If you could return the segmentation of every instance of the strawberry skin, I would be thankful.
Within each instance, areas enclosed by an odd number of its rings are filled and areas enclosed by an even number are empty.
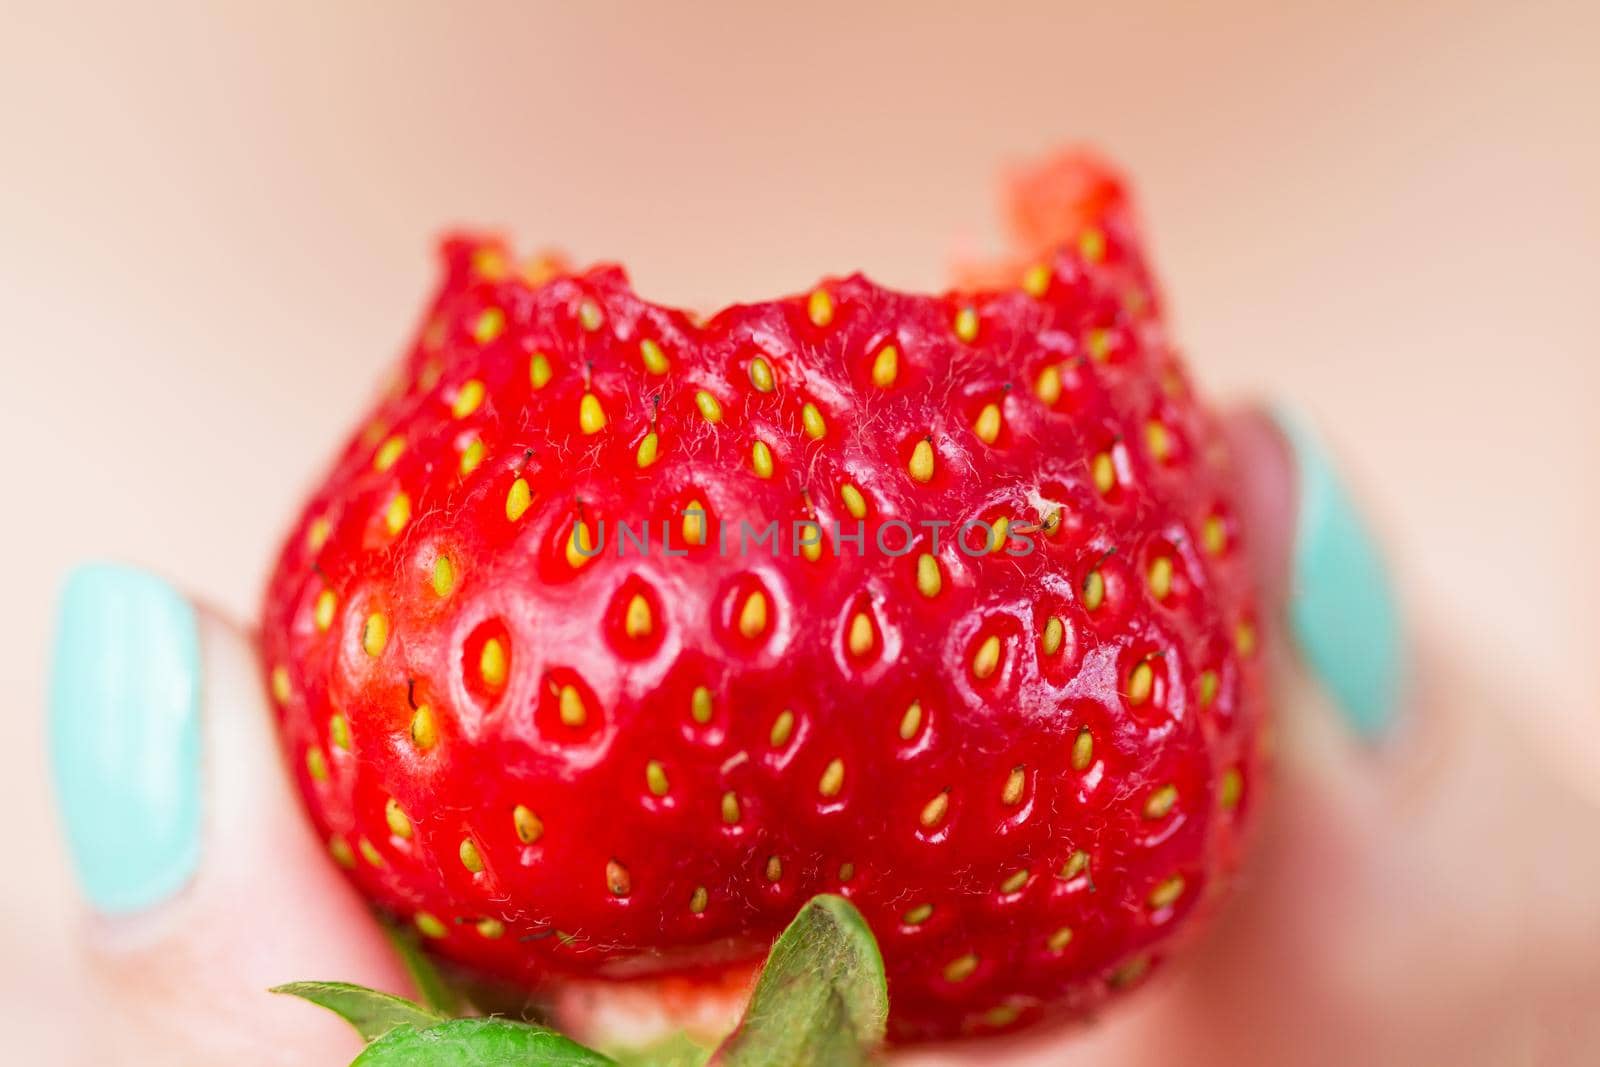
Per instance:
[[[1214,418],[1196,402],[1169,344],[1120,182],[1093,160],[1067,155],[1022,178],[1013,212],[1028,258],[1001,285],[929,298],[888,291],[859,276],[828,280],[803,297],[728,308],[706,321],[640,300],[615,267],[570,274],[548,261],[517,267],[495,240],[446,241],[446,277],[399,375],[303,511],[270,579],[261,640],[283,744],[317,831],[363,895],[418,928],[438,954],[533,991],[564,978],[721,974],[754,961],[811,894],[841,892],[862,910],[882,943],[897,1041],[1001,1030],[1086,1011],[1157,964],[1234,867],[1257,794],[1265,694],[1248,569],[1229,499],[1231,477]]]

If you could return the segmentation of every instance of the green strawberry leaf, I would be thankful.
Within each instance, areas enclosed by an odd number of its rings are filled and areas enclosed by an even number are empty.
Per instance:
[[[410,929],[385,920],[382,925],[391,944],[399,956],[424,1005],[440,1016],[453,1017],[461,1012],[460,996],[443,978],[431,959],[424,953],[416,936]]]
[[[334,982],[302,981],[273,987],[270,992],[299,997],[334,1012],[352,1024],[362,1037],[369,1042],[400,1026],[429,1027],[444,1021],[444,1017],[436,1014],[411,1001],[397,996],[350,983]]]
[[[350,1067],[615,1067],[615,1061],[547,1029],[499,1018],[457,1018],[422,1029],[410,1025],[398,1026],[371,1043],[353,1062]]]
[[[809,901],[774,944],[738,1029],[720,1046],[711,1062],[718,1067],[855,1067],[865,1063],[883,1039],[888,1011],[887,987],[881,954],[866,921],[845,898],[823,894]]]

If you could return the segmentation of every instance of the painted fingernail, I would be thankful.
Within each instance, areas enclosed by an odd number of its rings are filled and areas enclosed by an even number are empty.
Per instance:
[[[68,576],[60,596],[49,696],[49,730],[53,778],[69,850],[80,884],[93,906],[106,913],[123,913],[144,910],[168,898],[190,878],[198,861],[200,826],[200,660],[197,622],[193,607],[166,582],[141,570],[98,562],[80,567]]]
[[[1376,542],[1337,475],[1330,457],[1305,422],[1280,410],[1273,414],[1293,450],[1297,472],[1298,507],[1288,603],[1291,629],[1302,656],[1357,732],[1372,738],[1384,733],[1397,716],[1403,678],[1404,650],[1399,613],[1391,581]]]

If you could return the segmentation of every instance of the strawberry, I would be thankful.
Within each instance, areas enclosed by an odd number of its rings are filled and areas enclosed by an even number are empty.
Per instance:
[[[642,301],[617,267],[572,272],[549,260],[519,268],[499,241],[460,236],[444,243],[445,279],[399,375],[305,507],[271,578],[261,636],[283,744],[316,828],[358,889],[383,910],[412,922],[438,955],[533,991],[584,978],[716,977],[753,965],[808,897],[835,892],[858,906],[882,944],[896,1041],[1000,1030],[1083,1013],[1157,964],[1234,867],[1257,788],[1265,700],[1248,569],[1229,499],[1231,477],[1215,419],[1196,401],[1169,343],[1121,182],[1101,164],[1072,154],[1024,175],[1012,214],[1029,257],[996,286],[931,297],[892,292],[858,275],[827,280],[805,295],[697,316]]]

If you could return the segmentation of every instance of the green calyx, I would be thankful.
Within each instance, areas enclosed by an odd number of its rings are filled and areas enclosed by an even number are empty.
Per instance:
[[[867,1063],[884,1038],[888,1001],[882,960],[873,935],[858,911],[842,897],[826,895],[811,899],[776,941],[756,983],[741,1024],[714,1050],[703,1048],[680,1034],[646,1048],[608,1055],[585,1047],[548,1028],[500,1017],[451,1017],[457,998],[411,941],[396,937],[396,945],[427,1005],[360,986],[335,982],[296,982],[274,988],[273,992],[296,996],[331,1010],[352,1024],[368,1043],[351,1067],[473,1067],[495,1065],[542,1067],[850,1067]]]

